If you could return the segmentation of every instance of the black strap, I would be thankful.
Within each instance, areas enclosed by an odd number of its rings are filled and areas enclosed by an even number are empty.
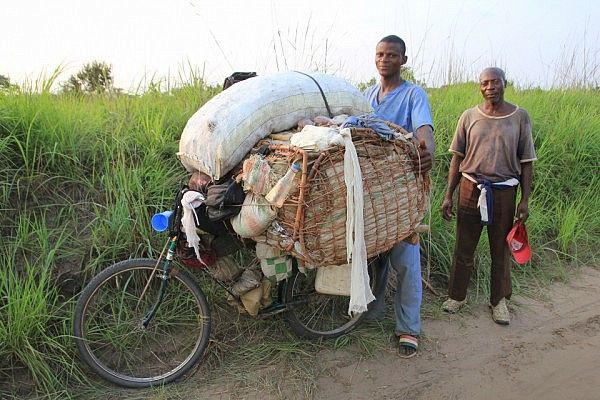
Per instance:
[[[293,71],[306,76],[313,80],[314,82],[317,86],[321,94],[324,101],[325,105],[326,108],[330,118],[334,117],[331,111],[325,95],[321,87],[316,79],[310,75],[303,72],[297,71]]]

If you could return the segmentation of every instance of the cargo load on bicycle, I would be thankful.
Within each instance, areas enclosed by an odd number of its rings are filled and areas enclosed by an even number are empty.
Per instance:
[[[277,210],[276,224],[271,224],[264,232],[253,239],[291,253],[312,268],[347,263],[347,250],[348,202],[354,200],[347,195],[347,166],[344,162],[348,148],[342,145],[329,146],[317,152],[308,151],[292,145],[271,145],[272,152],[263,158],[271,165],[271,181],[276,182],[285,172],[292,161],[300,159],[302,167],[296,178],[297,183],[282,207]],[[410,235],[421,221],[426,210],[428,187],[428,180],[421,175],[415,174],[410,153],[416,149],[413,143],[400,135],[392,141],[382,140],[376,132],[368,128],[351,128],[351,139],[360,165],[363,203],[362,215],[364,223],[363,233],[367,259],[390,249],[398,242]],[[291,137],[303,136],[304,130]],[[330,131],[336,136],[338,129],[334,128]],[[273,142],[268,139],[261,143]]]
[[[427,205],[428,179],[415,172],[413,160],[418,154],[416,142],[408,132],[369,113],[371,107],[359,91],[344,80],[327,75],[287,72],[248,79],[223,92],[207,103],[191,118],[183,132],[178,156],[189,171],[198,170],[216,180],[227,174],[234,179],[225,183],[218,196],[234,187],[236,182],[243,182],[246,195],[242,203],[229,204],[224,214],[220,204],[209,204],[210,192],[206,203],[220,219],[225,214],[238,235],[268,246],[294,257],[309,269],[347,264],[344,279],[350,283],[339,291],[350,295],[349,313],[363,313],[374,297],[369,288],[367,260],[388,250],[412,233],[423,217]]]
[[[428,201],[428,178],[414,173],[412,157],[416,152],[415,140],[399,126],[374,120],[372,116],[347,124],[348,115],[365,115],[372,109],[360,92],[342,79],[323,74],[287,72],[253,78],[237,84],[205,104],[190,120],[182,135],[178,157],[189,171],[199,170],[217,180],[229,172],[239,182],[243,183],[246,194],[241,213],[232,219],[234,229],[241,236],[272,246],[301,260],[310,268],[348,263],[348,201],[354,202],[347,194],[348,177],[352,173],[347,154],[350,146],[357,157],[361,178],[364,228],[359,234],[364,236],[367,258],[380,254],[411,234],[424,216]],[[282,204],[272,204],[266,198],[275,184],[286,175],[295,161],[301,168],[294,176],[292,185]],[[351,145],[340,136],[340,132],[348,126]]]

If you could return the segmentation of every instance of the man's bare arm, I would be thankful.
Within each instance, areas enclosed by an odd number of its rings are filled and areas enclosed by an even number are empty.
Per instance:
[[[435,153],[435,144],[433,132],[433,128],[429,125],[424,125],[416,129],[415,136],[419,141],[424,140],[427,148],[430,153],[432,158],[432,162],[434,161]]]
[[[425,173],[431,169],[434,161],[435,151],[435,145],[432,126],[428,125],[424,125],[416,129],[415,138],[420,142],[419,151],[419,155],[418,159],[416,163],[420,168],[420,173]]]
[[[521,198],[516,211],[516,217],[521,219],[525,222],[529,216],[528,201],[531,190],[532,183],[533,177],[533,163],[531,162],[521,163]]]
[[[453,208],[453,194],[460,181],[461,175],[459,171],[459,168],[463,158],[457,154],[454,154],[451,161],[449,169],[448,178],[448,182],[444,198],[441,209],[442,217],[447,220],[451,220],[454,215]]]

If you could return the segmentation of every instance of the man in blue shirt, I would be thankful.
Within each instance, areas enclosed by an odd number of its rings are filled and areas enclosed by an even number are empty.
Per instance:
[[[419,173],[425,173],[431,169],[435,152],[432,117],[426,93],[422,88],[403,79],[400,73],[401,67],[407,62],[405,42],[397,36],[389,35],[380,40],[376,47],[375,62],[381,81],[366,90],[365,95],[380,118],[394,123],[413,133],[420,143],[418,160],[415,160],[415,166]],[[395,318],[396,320],[395,333],[398,338],[400,355],[406,358],[414,356],[418,349],[421,328],[420,313],[422,293],[419,237],[398,243],[390,252],[385,268],[384,281],[387,281],[389,265],[397,272],[397,286],[394,301]],[[384,298],[378,298],[372,309],[373,318],[382,317],[385,308]]]

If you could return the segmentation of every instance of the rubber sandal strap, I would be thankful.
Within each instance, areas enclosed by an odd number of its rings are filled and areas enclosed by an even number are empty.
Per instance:
[[[404,334],[399,336],[399,345],[404,347],[408,347],[413,349],[416,350],[418,349],[418,337],[417,337],[410,335]]]

